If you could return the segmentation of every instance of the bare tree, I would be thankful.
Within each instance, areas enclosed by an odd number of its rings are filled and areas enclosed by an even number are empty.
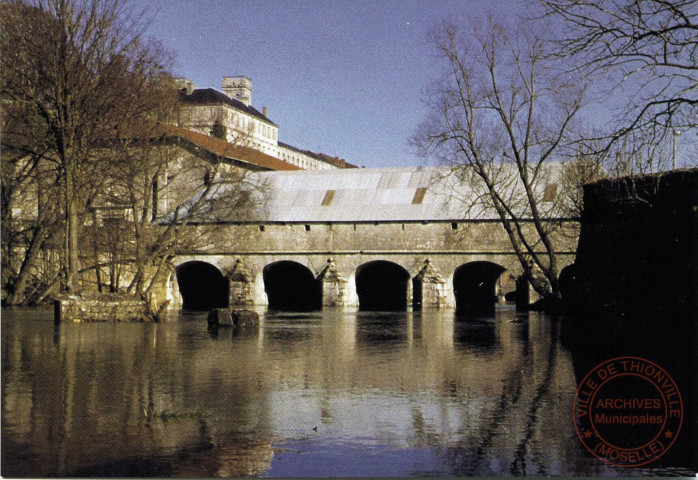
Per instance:
[[[251,215],[255,205],[255,198],[251,193],[259,193],[263,187],[249,180],[247,171],[233,166],[225,158],[212,153],[208,155],[191,155],[179,146],[171,128],[159,126],[136,137],[128,138],[122,136],[116,139],[107,152],[119,159],[108,163],[109,169],[105,172],[109,180],[105,186],[104,204],[109,206],[105,210],[113,209],[120,215],[112,218],[110,228],[101,231],[100,252],[106,259],[100,267],[109,266],[110,290],[124,292],[146,300],[153,316],[160,317],[167,305],[159,291],[174,271],[171,259],[179,253],[206,248],[218,230],[221,222],[238,220]]]
[[[232,166],[228,159],[211,152],[188,155],[170,124],[178,115],[178,93],[166,67],[168,59],[156,46],[143,41],[141,21],[130,16],[121,0],[13,0],[0,5],[0,48],[3,73],[0,83],[3,118],[2,213],[4,290],[10,290],[4,300],[13,304],[41,301],[63,283],[68,292],[90,287],[92,280],[100,293],[104,287],[146,300],[154,317],[166,307],[161,291],[172,271],[171,259],[180,251],[191,251],[207,245],[219,219],[232,220],[250,214],[258,185],[250,185],[243,170]],[[39,252],[62,251],[59,271],[39,272]],[[60,250],[53,242],[63,241]]]
[[[424,155],[436,156],[446,163],[454,165],[454,173],[470,183],[478,202],[496,213],[509,238],[523,269],[535,290],[545,298],[555,301],[561,299],[558,281],[559,268],[555,235],[560,223],[549,221],[560,214],[556,204],[557,193],[552,185],[559,181],[561,169],[557,161],[562,159],[572,124],[582,105],[584,82],[558,75],[558,71],[545,55],[543,39],[519,28],[511,37],[502,25],[491,19],[483,26],[464,33],[449,24],[435,32],[433,38],[436,49],[446,68],[443,78],[428,94],[430,114],[413,139]]]
[[[140,18],[130,17],[120,0],[12,0],[3,4],[0,13],[0,61],[3,73],[0,85],[4,116],[18,120],[4,124],[22,125],[22,117],[32,120],[31,135],[22,136],[20,130],[3,134],[3,148],[22,150],[30,157],[53,162],[59,175],[57,183],[62,191],[61,207],[63,211],[63,261],[65,289],[71,291],[79,290],[79,232],[86,209],[86,203],[96,189],[101,159],[94,154],[104,139],[122,130],[124,125],[144,117],[150,117],[157,106],[148,101],[135,105],[135,101],[149,98],[144,92],[149,91],[164,75],[166,58],[157,47],[143,40]]]
[[[540,0],[544,15],[561,20],[560,33],[556,46],[557,56],[574,59],[575,65],[574,72],[594,76],[598,91],[607,94],[607,102],[617,105],[615,120],[602,135],[606,140],[603,147],[607,150],[616,149],[612,154],[612,160],[630,158],[637,164],[640,152],[645,151],[644,162],[636,166],[642,173],[667,166],[657,164],[658,152],[646,150],[668,144],[668,137],[676,131],[696,128],[698,116],[698,2],[694,0]]]
[[[58,175],[52,164],[43,160],[40,156],[25,156],[15,151],[4,150],[2,163],[2,269],[3,303],[18,304],[26,303],[44,290],[60,276],[60,269],[52,261],[50,266],[41,261],[46,259],[48,250],[54,246],[54,239],[60,236],[61,217],[59,192],[54,186]]]
[[[583,208],[583,185],[605,178],[607,175],[602,165],[601,156],[588,154],[584,154],[566,162],[565,163],[562,170],[562,177],[560,183],[560,204],[557,210],[563,212],[563,216],[571,218],[580,218]]]

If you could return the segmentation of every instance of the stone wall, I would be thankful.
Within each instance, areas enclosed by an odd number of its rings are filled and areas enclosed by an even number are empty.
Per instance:
[[[92,295],[69,295],[59,296],[54,303],[54,318],[56,323],[69,322],[90,322],[94,321],[113,322],[146,321],[151,320],[147,313],[146,302],[125,295],[115,294],[96,294]]]
[[[475,221],[449,222],[440,221],[436,222],[368,222],[346,223],[270,223],[257,222],[225,224],[211,232],[209,227],[199,227],[202,231],[207,230],[209,248],[194,252],[209,255],[234,253],[245,254],[269,254],[286,253],[293,255],[297,253],[314,254],[318,253],[357,254],[417,254],[422,255],[446,253],[467,254],[496,254],[513,255],[513,250],[509,238],[499,221]],[[552,239],[561,254],[573,254],[576,250],[579,223],[575,221],[555,221],[560,227]],[[529,222],[523,228],[533,231],[535,226]]]
[[[453,222],[440,221],[436,222],[280,223],[247,223],[225,224],[209,232],[208,248],[181,254],[175,260],[177,266],[189,261],[204,261],[217,267],[231,282],[230,306],[266,305],[266,296],[263,278],[263,268],[277,261],[290,260],[306,266],[321,283],[324,305],[357,307],[356,272],[361,265],[378,260],[393,262],[403,267],[410,274],[410,290],[415,285],[421,286],[423,298],[418,298],[418,303],[427,308],[455,307],[453,276],[456,269],[467,262],[484,261],[495,263],[507,270],[503,283],[513,285],[522,272],[522,267],[501,224],[496,221],[471,221]],[[559,253],[558,258],[561,268],[574,262],[578,233],[578,223],[573,221],[555,221],[558,231],[553,237]],[[428,259],[428,271],[422,272]],[[533,229],[533,223],[524,226]]]
[[[602,181],[585,186],[583,210],[577,260],[575,264],[563,277],[564,294],[576,309],[595,311],[616,311],[646,315],[656,313],[666,317],[671,313],[683,313],[694,317],[698,307],[698,168],[648,176]]]

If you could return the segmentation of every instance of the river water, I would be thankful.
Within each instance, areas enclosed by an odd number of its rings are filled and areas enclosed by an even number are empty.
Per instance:
[[[90,323],[53,325],[52,312],[44,310],[2,310],[2,476],[251,476],[578,475],[695,475],[695,456],[680,448],[643,469],[621,469],[604,464],[587,452],[576,436],[571,416],[576,386],[588,364],[577,359],[585,350],[571,348],[564,329],[565,319],[502,308],[485,317],[456,318],[453,311],[392,313],[333,311],[320,313],[264,315],[261,329],[234,334],[229,327],[210,332],[204,315],[184,314],[166,323]]]

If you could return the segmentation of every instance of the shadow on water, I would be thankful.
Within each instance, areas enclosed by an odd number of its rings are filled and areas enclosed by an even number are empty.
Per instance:
[[[482,352],[492,352],[501,347],[497,333],[498,323],[520,324],[519,328],[513,329],[513,334],[526,346],[528,339],[528,328],[529,312],[522,312],[515,310],[513,302],[479,309],[464,309],[456,310],[454,317],[454,342],[465,350],[476,349]]]
[[[454,343],[462,349],[467,350],[476,349],[480,351],[490,351],[499,347],[499,342],[496,332],[496,326],[494,322],[490,322],[480,319],[473,319],[457,317],[454,326]]]
[[[70,476],[80,478],[93,477],[142,477],[149,476],[162,477],[173,475],[171,462],[165,460],[149,458],[140,458],[136,457],[128,459],[121,459],[88,466],[82,468],[70,473]]]
[[[268,312],[260,328],[235,335],[230,327],[207,331],[206,315],[182,315],[179,320],[158,324],[55,324],[48,318],[15,314],[2,317],[2,473],[6,476],[213,476],[400,475],[627,475],[601,463],[581,446],[570,417],[577,383],[599,362],[618,355],[644,356],[667,369],[681,387],[687,414],[681,436],[668,454],[643,473],[671,473],[669,466],[695,467],[694,437],[695,409],[695,354],[691,329],[686,322],[611,321],[549,316],[535,312],[521,314],[506,306],[496,308],[493,315],[455,315],[453,311],[396,312],[362,312],[343,310],[307,313]]]
[[[698,457],[695,452],[698,444],[698,351],[698,325],[695,312],[685,312],[674,315],[610,314],[568,315],[561,328],[561,344],[571,352],[577,385],[596,366],[604,361],[621,356],[630,356],[644,358],[662,367],[676,382],[682,398],[684,416],[680,434],[671,449],[652,465],[661,466],[675,465],[698,469]]]
[[[413,314],[402,312],[359,312],[356,316],[356,343],[361,347],[371,348],[376,345],[389,344],[394,347],[402,345],[406,345],[410,332],[412,329]]]

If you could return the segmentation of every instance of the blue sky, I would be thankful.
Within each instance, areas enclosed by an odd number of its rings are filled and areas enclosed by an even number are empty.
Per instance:
[[[435,76],[434,55],[427,42],[428,32],[445,19],[466,23],[493,7],[514,14],[519,4],[513,2],[443,1],[275,1],[212,0],[205,1],[164,0],[159,2],[140,0],[133,3],[138,7],[146,7],[153,19],[148,32],[176,56],[174,75],[187,77],[200,87],[220,88],[222,76],[245,75],[253,80],[253,106],[260,110],[267,105],[269,118],[279,125],[279,139],[297,147],[339,156],[353,163],[367,167],[419,165],[422,161],[407,141],[425,115],[421,92]]]
[[[492,12],[514,19],[525,11],[525,2],[510,0],[371,0],[273,0],[131,0],[135,8],[146,8],[152,19],[148,34],[162,42],[164,47],[175,54],[174,75],[190,78],[197,86],[220,88],[222,76],[246,75],[253,80],[253,106],[260,110],[267,105],[269,118],[279,125],[279,140],[301,148],[338,156],[358,165],[370,167],[419,165],[425,163],[407,142],[426,115],[422,91],[440,74],[435,55],[427,40],[429,32],[445,20],[466,26]],[[688,146],[696,142],[683,136],[680,141]]]

